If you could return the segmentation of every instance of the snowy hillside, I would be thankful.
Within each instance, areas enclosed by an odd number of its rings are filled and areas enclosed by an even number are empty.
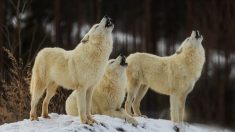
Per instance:
[[[66,115],[59,115],[55,113],[52,113],[51,115],[50,113],[51,119],[46,119],[40,118],[39,121],[31,121],[27,119],[14,123],[0,125],[0,132],[94,132],[148,132],[175,132],[173,129],[173,124],[171,121],[165,120],[159,120],[139,117],[135,118],[139,121],[140,124],[136,127],[133,126],[127,123],[123,120],[116,118],[112,118],[108,116],[100,115],[95,115],[94,118],[101,124],[96,124],[92,126],[87,125],[83,124],[80,123],[79,117],[74,117]],[[186,125],[185,127],[185,131],[188,132],[222,132],[222,131],[226,132],[230,132],[231,131],[225,130],[221,130],[213,128],[205,127],[203,127],[199,125]]]

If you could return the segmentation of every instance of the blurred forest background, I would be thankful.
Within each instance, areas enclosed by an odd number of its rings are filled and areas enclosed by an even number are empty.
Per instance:
[[[162,56],[171,55],[185,38],[189,36],[192,30],[199,30],[204,38],[203,43],[206,53],[206,61],[201,78],[196,84],[194,89],[189,95],[187,99],[186,110],[186,121],[210,124],[233,128],[235,127],[235,40],[235,0],[0,0],[0,73],[1,78],[0,97],[0,124],[21,120],[25,118],[29,118],[30,102],[29,85],[32,68],[35,56],[39,50],[45,47],[60,47],[69,50],[74,48],[80,41],[80,40],[93,24],[98,22],[106,13],[114,20],[115,28],[113,32],[114,46],[111,58],[116,57],[121,51],[128,55],[137,51],[151,53]],[[169,97],[155,93],[149,90],[141,104],[141,108],[144,113],[150,117],[157,118],[169,119]],[[72,92],[61,88],[52,99],[49,109],[50,112],[65,113],[64,105],[67,97]],[[39,106],[39,114],[42,113]]]

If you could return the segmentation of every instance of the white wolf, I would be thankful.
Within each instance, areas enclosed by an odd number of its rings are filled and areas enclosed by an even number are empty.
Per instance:
[[[91,117],[90,106],[91,108],[91,99],[93,88],[101,79],[105,71],[105,67],[113,47],[112,32],[114,26],[111,21],[109,17],[105,16],[99,23],[94,25],[81,41],[79,45],[73,50],[69,51],[59,48],[45,48],[40,51],[36,57],[34,66],[32,71],[32,75],[30,88],[31,96],[32,94],[30,116],[31,120],[37,120],[38,118],[36,112],[37,104],[46,89],[46,96],[43,102],[42,111],[42,116],[48,119],[48,105],[50,100],[54,95],[58,86],[61,86],[68,89],[72,89],[77,91],[78,100],[77,104],[79,107],[80,118],[82,123],[92,124],[96,121]]]
[[[94,91],[92,99],[92,114],[103,114],[124,119],[126,119],[128,122],[134,124],[132,125],[137,125],[138,123],[135,119],[125,112],[125,111],[121,106],[123,102],[125,97],[127,80],[126,75],[126,70],[127,64],[125,61],[125,57],[123,56],[119,56],[118,58],[110,60],[107,67],[106,66],[106,71],[101,81],[97,86]],[[76,91],[74,91],[68,98],[66,101],[66,113],[70,115],[76,116],[80,113],[78,113],[78,109],[76,105],[77,97]]]
[[[161,57],[145,53],[139,53],[131,54],[127,59],[128,67],[127,69],[128,87],[127,91],[128,93],[127,99],[125,103],[125,108],[128,113],[132,115],[131,108],[131,104],[133,109],[134,115],[139,116],[141,115],[140,109],[139,109],[141,101],[149,87],[156,92],[170,96],[171,120],[177,123],[181,123],[183,120],[185,105],[185,101],[188,94],[192,91],[194,86],[196,82],[199,78],[205,61],[205,54],[204,49],[201,43],[203,38],[198,32],[192,31],[191,36],[184,41],[179,48],[176,53],[170,56],[166,57]]]

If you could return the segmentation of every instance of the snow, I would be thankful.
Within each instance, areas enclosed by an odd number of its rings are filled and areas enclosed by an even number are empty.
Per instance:
[[[61,115],[54,113],[50,113],[51,119],[45,119],[40,117],[38,121],[31,121],[28,119],[14,123],[4,124],[0,126],[0,132],[175,132],[174,128],[173,130],[174,123],[170,121],[166,120],[159,119],[155,119],[139,117],[134,117],[138,120],[139,124],[137,127],[131,125],[124,120],[117,118],[113,118],[108,116],[102,115],[94,115],[94,117],[99,123],[100,124],[95,124],[92,126],[84,124],[81,124],[79,117],[75,117],[67,115]],[[226,130],[215,128],[206,127],[202,125],[194,124],[186,124],[188,125],[183,125],[184,127],[185,132],[231,132],[228,130]]]

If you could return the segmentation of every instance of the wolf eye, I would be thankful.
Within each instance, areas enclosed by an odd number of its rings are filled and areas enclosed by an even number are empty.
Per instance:
[[[95,25],[95,29],[99,26],[98,24],[96,27]]]
[[[115,61],[111,61],[110,64],[111,64]]]

